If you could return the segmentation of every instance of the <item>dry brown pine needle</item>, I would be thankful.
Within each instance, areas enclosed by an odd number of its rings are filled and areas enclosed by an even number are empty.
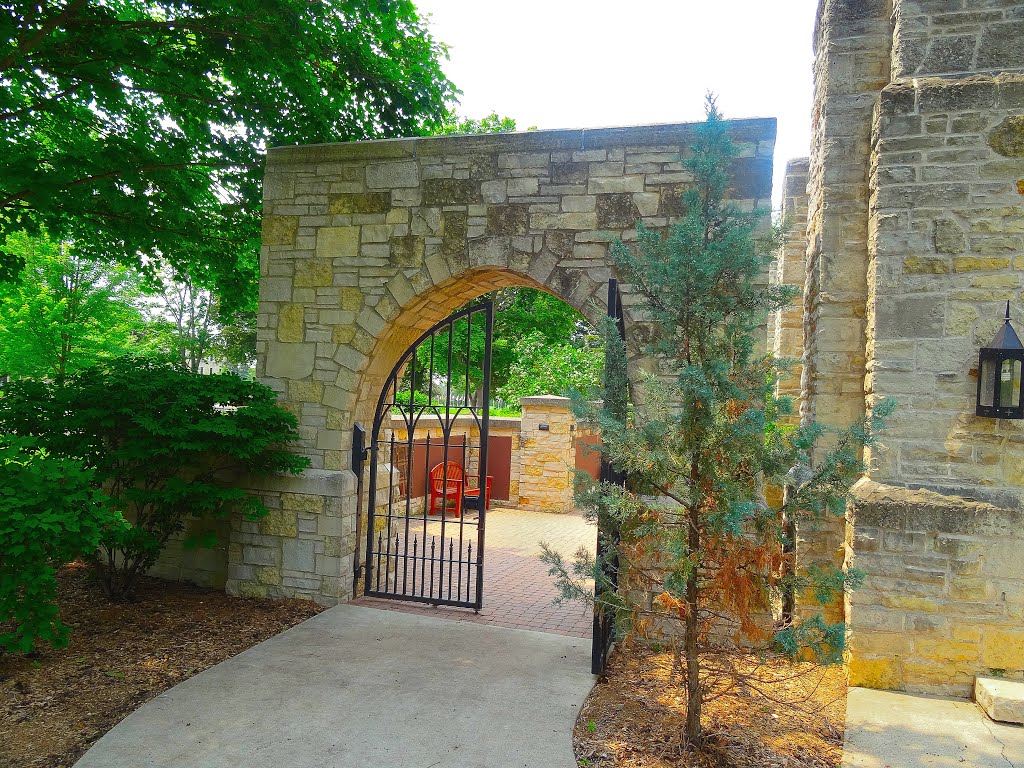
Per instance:
[[[783,658],[746,655],[732,658],[739,672],[757,677],[762,696],[736,687],[705,704],[702,722],[711,739],[701,754],[686,751],[683,740],[686,711],[685,679],[679,674],[672,652],[657,652],[639,644],[629,644],[613,653],[605,678],[597,685],[582,709],[573,736],[578,765],[590,768],[836,768],[841,764],[847,682],[842,668],[791,663]]]

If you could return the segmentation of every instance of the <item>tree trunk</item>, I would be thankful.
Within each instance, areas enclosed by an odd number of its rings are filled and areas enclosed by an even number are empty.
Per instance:
[[[687,671],[687,712],[685,730],[686,743],[691,748],[698,748],[703,740],[701,725],[702,693],[700,682],[700,661],[698,643],[698,604],[699,590],[697,561],[700,550],[700,516],[698,506],[693,506],[688,513],[688,543],[689,553],[694,562],[686,581],[685,603],[687,608],[686,619],[685,652]]]
[[[783,580],[781,622],[783,626],[791,626],[794,620],[795,612],[795,588],[793,582],[796,570],[796,551],[797,529],[795,520],[786,515],[783,522]]]

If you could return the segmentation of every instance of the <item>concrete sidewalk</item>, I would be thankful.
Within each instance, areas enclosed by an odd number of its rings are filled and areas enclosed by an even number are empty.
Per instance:
[[[279,768],[376,768],[380,766],[419,766],[423,768],[519,768],[572,768],[575,763],[570,737],[575,718],[595,679],[589,672],[590,640],[344,605],[331,609],[192,678],[152,700],[112,729],[76,765],[80,768]]]
[[[896,692],[851,688],[848,696],[843,768],[932,768],[949,766],[959,768],[1024,768],[1024,727],[997,723],[991,720],[972,701],[911,695]]]

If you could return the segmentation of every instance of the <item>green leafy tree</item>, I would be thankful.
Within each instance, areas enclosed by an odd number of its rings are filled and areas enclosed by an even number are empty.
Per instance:
[[[189,277],[179,280],[167,276],[163,289],[152,298],[147,313],[149,322],[146,331],[147,342],[152,348],[192,373],[198,373],[204,360],[220,359],[222,346],[219,327],[216,321],[216,301],[212,292],[197,285]]]
[[[26,263],[16,283],[0,283],[0,376],[63,378],[103,359],[124,354],[134,346],[142,330],[143,320],[138,306],[141,293],[140,281],[126,268],[106,264],[80,255],[75,247],[45,238],[19,234],[8,238],[8,245]]]
[[[631,406],[622,401],[625,351],[616,334],[612,335],[612,359],[603,409],[577,404],[581,414],[599,425],[606,457],[627,476],[626,485],[593,484],[580,491],[579,501],[609,529],[619,529],[621,542],[608,541],[609,552],[618,556],[623,590],[602,593],[601,608],[614,611],[635,632],[667,631],[681,639],[680,661],[687,687],[686,745],[699,749],[706,741],[701,709],[706,696],[735,684],[756,689],[756,680],[738,675],[731,649],[744,640],[767,640],[772,632],[757,619],[771,615],[771,597],[781,589],[796,590],[829,605],[851,586],[848,573],[821,568],[785,575],[786,518],[808,526],[824,515],[843,515],[849,488],[862,471],[861,452],[887,408],[876,409],[871,421],[829,437],[832,449],[824,452],[818,444],[826,431],[817,425],[783,428],[779,419],[792,411],[790,401],[773,396],[778,367],[771,358],[755,354],[755,338],[767,314],[787,304],[789,290],[760,280],[773,256],[775,237],[756,234],[765,212],[744,212],[727,199],[734,150],[713,100],[709,100],[707,118],[685,163],[695,180],[685,196],[685,215],[663,236],[639,226],[636,245],[617,244],[611,251],[623,279],[640,296],[653,333],[649,352],[662,365],[657,375],[644,376]],[[825,662],[841,659],[844,627],[828,623],[820,613],[782,627],[774,639],[791,654],[802,648]],[[566,597],[588,594],[581,573],[610,587],[606,571],[614,557],[597,567],[585,557],[570,567],[550,549],[545,555]],[[635,598],[644,593],[654,596],[649,604]]]
[[[254,371],[256,360],[257,316],[255,312],[240,311],[230,312],[224,310],[221,302],[214,296],[214,310],[220,330],[220,353],[226,362],[237,372],[245,377],[251,376]]]
[[[252,520],[268,512],[259,499],[234,484],[240,474],[299,473],[309,462],[286,447],[298,437],[296,418],[276,404],[276,393],[254,381],[242,379],[232,373],[198,376],[167,363],[122,357],[84,371],[61,382],[18,381],[8,384],[0,401],[0,432],[33,438],[53,456],[79,461],[92,471],[112,510],[123,513],[131,526],[111,530],[102,537],[97,564],[104,589],[109,597],[120,600],[130,595],[137,577],[151,567],[170,538],[184,531],[188,519],[215,520],[239,511]],[[212,545],[209,534],[185,542],[191,545]]]
[[[29,440],[0,434],[0,597],[0,649],[25,653],[33,651],[40,642],[63,648],[67,643],[70,629],[59,621],[56,574],[60,566],[79,557],[92,555],[101,539],[125,528],[124,520],[103,503],[103,496],[95,486],[95,473],[74,459],[49,456]]]
[[[589,395],[600,388],[605,353],[602,345],[591,344],[553,343],[547,340],[541,331],[535,330],[516,342],[513,348],[513,359],[504,385],[497,391],[498,397],[510,404],[517,404],[521,397],[546,394],[563,395],[574,393]]]
[[[263,155],[269,146],[430,134],[444,123],[454,90],[439,66],[447,51],[431,37],[410,0],[200,0],[184,3],[173,0],[61,0],[51,4],[13,0],[0,7],[0,238],[0,279],[18,270],[20,258],[2,239],[11,232],[47,230],[56,241],[74,242],[82,259],[111,260],[152,270],[165,263],[216,291],[229,309],[255,304]]]
[[[456,135],[516,132],[517,125],[514,118],[498,115],[495,111],[480,119],[467,118],[461,117],[454,110],[450,110],[446,115],[443,121],[434,131],[435,135]]]
[[[493,385],[497,390],[505,387],[512,375],[513,367],[520,361],[521,353],[517,348],[521,341],[536,334],[540,335],[542,345],[546,347],[574,347],[583,348],[593,343],[594,330],[578,311],[562,300],[546,292],[529,288],[512,288],[498,291],[495,297],[496,309],[492,355]]]
[[[543,291],[530,288],[508,288],[485,295],[469,304],[488,299],[494,300],[495,308],[492,343],[491,382],[493,392],[505,391],[513,374],[518,378],[517,391],[537,389],[525,383],[529,376],[529,367],[523,364],[523,355],[529,355],[531,361],[538,362],[540,353],[535,345],[522,343],[529,338],[544,348],[562,349],[550,352],[551,362],[557,365],[560,359],[587,356],[582,352],[572,352],[573,348],[581,350],[592,344],[593,330],[580,313],[562,300]],[[431,369],[439,380],[450,377],[454,392],[465,394],[467,389],[472,402],[481,389],[486,330],[482,321],[475,319],[472,326],[462,319],[454,324],[451,372],[448,365],[448,333],[439,334],[433,348],[433,361],[429,345],[418,350],[416,390],[426,392],[427,380]],[[568,379],[564,379],[565,386],[558,386],[557,392],[575,388]],[[546,380],[543,386],[554,386],[559,383]],[[510,389],[502,397],[514,397]],[[439,391],[435,385],[435,399]]]

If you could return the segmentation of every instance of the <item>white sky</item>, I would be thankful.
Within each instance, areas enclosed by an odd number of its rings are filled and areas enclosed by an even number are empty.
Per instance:
[[[719,107],[727,118],[777,117],[778,127],[775,162],[775,205],[786,161],[809,153],[812,91],[812,36],[817,0],[589,0],[414,0],[422,15],[427,15],[435,38],[449,45],[450,61],[443,63],[446,74],[463,92],[459,113],[476,119],[493,111],[515,118],[519,128],[572,128],[698,121],[703,118],[703,96],[708,89],[719,95]]]

